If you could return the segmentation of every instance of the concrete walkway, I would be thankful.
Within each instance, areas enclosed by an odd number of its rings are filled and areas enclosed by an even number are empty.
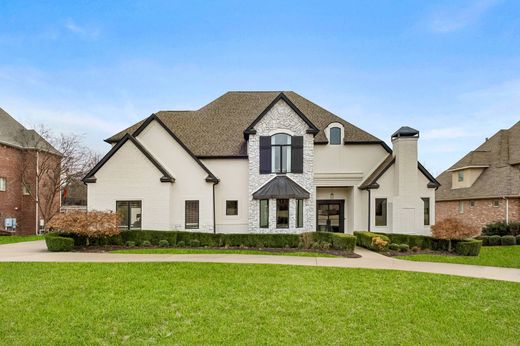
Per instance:
[[[103,263],[126,262],[201,262],[224,263],[273,264],[336,267],[396,270],[454,275],[516,282],[520,282],[520,269],[440,263],[407,261],[388,257],[357,247],[356,252],[362,258],[336,258],[314,257],[257,255],[223,254],[121,254],[103,253],[91,253],[69,252],[57,253],[47,252],[44,240],[11,244],[0,245],[0,262],[98,262]]]

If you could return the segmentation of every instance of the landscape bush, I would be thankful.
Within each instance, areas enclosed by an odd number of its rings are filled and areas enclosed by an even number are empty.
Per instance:
[[[501,237],[498,235],[491,235],[493,236],[489,236],[488,241],[489,246],[497,246],[501,245]]]
[[[74,245],[74,239],[62,236],[58,233],[51,232],[45,235],[45,239],[46,245],[48,250],[54,252],[67,252],[72,250]]]
[[[151,242],[147,240],[146,240],[142,242],[141,246],[147,247],[151,246]]]
[[[200,247],[201,245],[200,241],[196,239],[191,239],[193,240],[190,240],[189,246],[192,247]]]
[[[184,241],[180,241],[177,243],[177,247],[184,247],[185,246],[185,242]]]
[[[432,234],[434,238],[448,240],[448,251],[452,252],[452,240],[463,240],[471,238],[479,234],[479,230],[475,227],[465,224],[459,220],[454,218],[450,218],[437,222],[432,228]]]
[[[399,249],[399,244],[395,243],[391,243],[388,248],[390,249],[388,250],[398,251]]]
[[[371,232],[365,231],[353,232],[357,240],[357,245],[376,251],[382,251],[386,249],[388,244],[390,244],[390,240],[388,236]],[[379,239],[373,239],[377,237]]]
[[[481,240],[482,242],[482,246],[488,246],[489,244],[489,237],[491,236],[482,235],[477,237],[474,239]]]
[[[125,244],[125,246],[129,247],[133,247],[136,246],[136,242],[132,241],[126,241]]]
[[[516,245],[516,240],[515,236],[510,235],[506,235],[501,237],[501,245],[508,246],[512,245]]]
[[[78,243],[82,242],[86,243],[83,245],[90,245],[90,239],[96,239],[116,236],[120,233],[119,226],[121,218],[119,214],[110,212],[90,211],[88,212],[79,212],[59,213],[52,218],[47,225],[48,229],[53,232],[63,233],[69,235],[73,235],[78,237]],[[100,245],[106,245],[104,239]],[[97,242],[99,245],[99,240]]]
[[[168,247],[170,244],[168,240],[164,239],[163,239],[159,241],[158,245],[161,247]]]
[[[488,224],[482,228],[482,235],[492,236],[493,235],[497,235],[502,236],[511,235],[515,236],[520,235],[520,221],[506,223],[505,221],[496,221]]]
[[[472,239],[470,240],[457,242],[455,250],[456,253],[463,256],[478,256],[482,245],[482,240]]]
[[[399,251],[401,252],[405,252],[409,251],[410,248],[408,244],[400,244],[399,247]]]
[[[519,245],[520,245],[520,235],[518,235],[514,238],[516,238],[516,244]]]

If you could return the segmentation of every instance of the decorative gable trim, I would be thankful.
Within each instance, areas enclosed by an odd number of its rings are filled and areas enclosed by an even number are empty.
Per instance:
[[[204,165],[200,159],[196,157],[186,145],[173,133],[155,113],[151,114],[140,127],[134,131],[133,136],[136,137],[154,120],[159,123],[164,130],[189,154],[195,161],[208,175],[205,180],[208,182],[217,183],[219,182],[219,179]]]
[[[244,131],[244,138],[247,140],[250,134],[256,134],[256,130],[254,128],[259,121],[281,100],[287,103],[291,108],[309,127],[306,132],[310,134],[316,135],[319,131],[319,130],[294,104],[283,92],[281,92],[260,114]]]
[[[127,141],[131,141],[137,148],[163,175],[160,179],[161,182],[165,182],[172,183],[176,181],[169,173],[152,155],[145,147],[130,134],[126,134],[95,166],[82,180],[85,183],[96,183],[97,179],[96,180],[95,175],[104,165]]]

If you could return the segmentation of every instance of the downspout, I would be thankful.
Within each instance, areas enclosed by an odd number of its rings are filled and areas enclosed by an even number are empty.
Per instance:
[[[504,197],[504,198],[506,202],[506,224],[509,224],[509,201],[507,197]]]
[[[218,179],[217,181],[213,183],[213,233],[216,234],[216,209],[215,192],[215,187],[218,183]]]
[[[370,233],[371,229],[371,189],[367,189],[368,193],[368,230]]]
[[[39,186],[38,182],[39,168],[39,152],[40,151],[36,150],[36,167],[35,188],[35,197],[36,195],[35,202],[35,224],[36,228],[35,230],[35,234],[38,235],[39,231]]]

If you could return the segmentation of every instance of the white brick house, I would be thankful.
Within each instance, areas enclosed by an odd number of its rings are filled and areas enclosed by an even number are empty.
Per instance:
[[[118,210],[123,216],[122,229],[188,230],[227,233],[297,233],[313,230],[353,233],[356,229],[398,233],[429,234],[435,215],[435,189],[440,185],[417,160],[418,131],[404,126],[392,135],[393,152],[384,142],[293,92],[228,92],[197,111],[161,111],[105,140],[114,146],[84,179],[88,187],[88,210]]]

